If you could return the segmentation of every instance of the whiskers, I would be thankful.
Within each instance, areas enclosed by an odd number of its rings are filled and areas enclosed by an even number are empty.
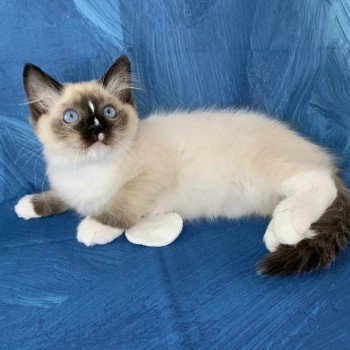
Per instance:
[[[115,143],[114,148],[119,150],[120,151],[122,156],[126,156],[135,175],[137,174],[137,158],[135,154],[128,143],[121,139],[122,138],[117,139],[116,137],[112,137]],[[120,137],[124,134],[120,133]]]
[[[23,157],[28,156],[28,158],[24,164],[24,167],[28,164],[31,159],[36,155],[39,157],[43,154],[44,146],[41,146],[37,148],[33,149],[32,148],[29,152],[25,152],[22,154],[24,147],[30,142],[34,142],[35,138],[32,138],[32,139],[28,141],[22,146],[15,159],[7,168],[9,169],[10,168],[17,165],[17,164]],[[74,147],[74,144],[72,145],[75,141],[73,140],[66,140],[68,141],[63,141],[50,144],[55,146],[60,145],[69,145],[70,150],[77,151],[80,149],[76,147]]]

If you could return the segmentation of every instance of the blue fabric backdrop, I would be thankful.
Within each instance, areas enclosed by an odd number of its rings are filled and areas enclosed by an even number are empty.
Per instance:
[[[294,128],[314,141],[329,148],[338,158],[346,181],[350,185],[350,2],[346,0],[146,0],[103,0],[37,1],[1,0],[0,5],[0,282],[0,349],[62,348],[105,349],[256,349],[278,348],[295,349],[348,348],[350,339],[350,254],[347,250],[330,271],[322,271],[300,278],[259,278],[255,272],[255,264],[266,252],[261,240],[267,221],[262,219],[187,224],[181,237],[169,247],[155,249],[133,246],[123,237],[106,246],[87,248],[75,242],[74,233],[79,218],[73,213],[27,222],[16,219],[12,208],[19,195],[42,190],[46,185],[44,164],[39,143],[35,139],[28,122],[28,111],[22,85],[22,69],[25,62],[37,64],[61,81],[78,81],[96,78],[122,53],[130,55],[135,75],[142,89],[136,92],[136,99],[142,117],[158,109],[241,106],[253,106],[289,123]]]

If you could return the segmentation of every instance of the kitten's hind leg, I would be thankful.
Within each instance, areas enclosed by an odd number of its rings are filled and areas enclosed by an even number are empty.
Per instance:
[[[337,190],[330,171],[315,170],[301,173],[289,179],[282,184],[282,194],[286,197],[276,207],[273,212],[272,219],[265,234],[264,239],[266,246],[270,251],[274,251],[279,244],[293,245],[305,238],[311,237],[314,233],[310,229],[311,224],[317,221],[336,198]]]
[[[26,220],[61,213],[69,209],[69,206],[63,202],[61,198],[52,190],[36,194],[28,195],[21,198],[18,202],[15,207],[15,211],[18,217],[22,218]]]

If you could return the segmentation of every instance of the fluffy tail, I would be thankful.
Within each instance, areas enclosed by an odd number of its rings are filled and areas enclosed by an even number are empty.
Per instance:
[[[321,267],[330,267],[336,258],[344,249],[347,245],[350,239],[350,196],[348,191],[339,179],[336,179],[336,183],[338,192],[335,200],[318,221],[311,225],[311,229],[318,234],[310,239],[304,239],[294,246],[286,245],[280,245],[276,251],[268,255],[259,265],[258,270],[261,275],[297,275],[311,272]]]

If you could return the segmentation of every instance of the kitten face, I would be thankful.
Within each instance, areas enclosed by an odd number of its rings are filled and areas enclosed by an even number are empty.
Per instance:
[[[31,111],[31,121],[37,136],[43,144],[46,154],[71,159],[101,158],[119,149],[123,150],[132,139],[136,133],[138,118],[133,103],[130,85],[131,81],[129,60],[125,57],[121,57],[107,72],[100,80],[76,84],[60,84],[38,68],[27,64],[24,71],[24,82]]]

